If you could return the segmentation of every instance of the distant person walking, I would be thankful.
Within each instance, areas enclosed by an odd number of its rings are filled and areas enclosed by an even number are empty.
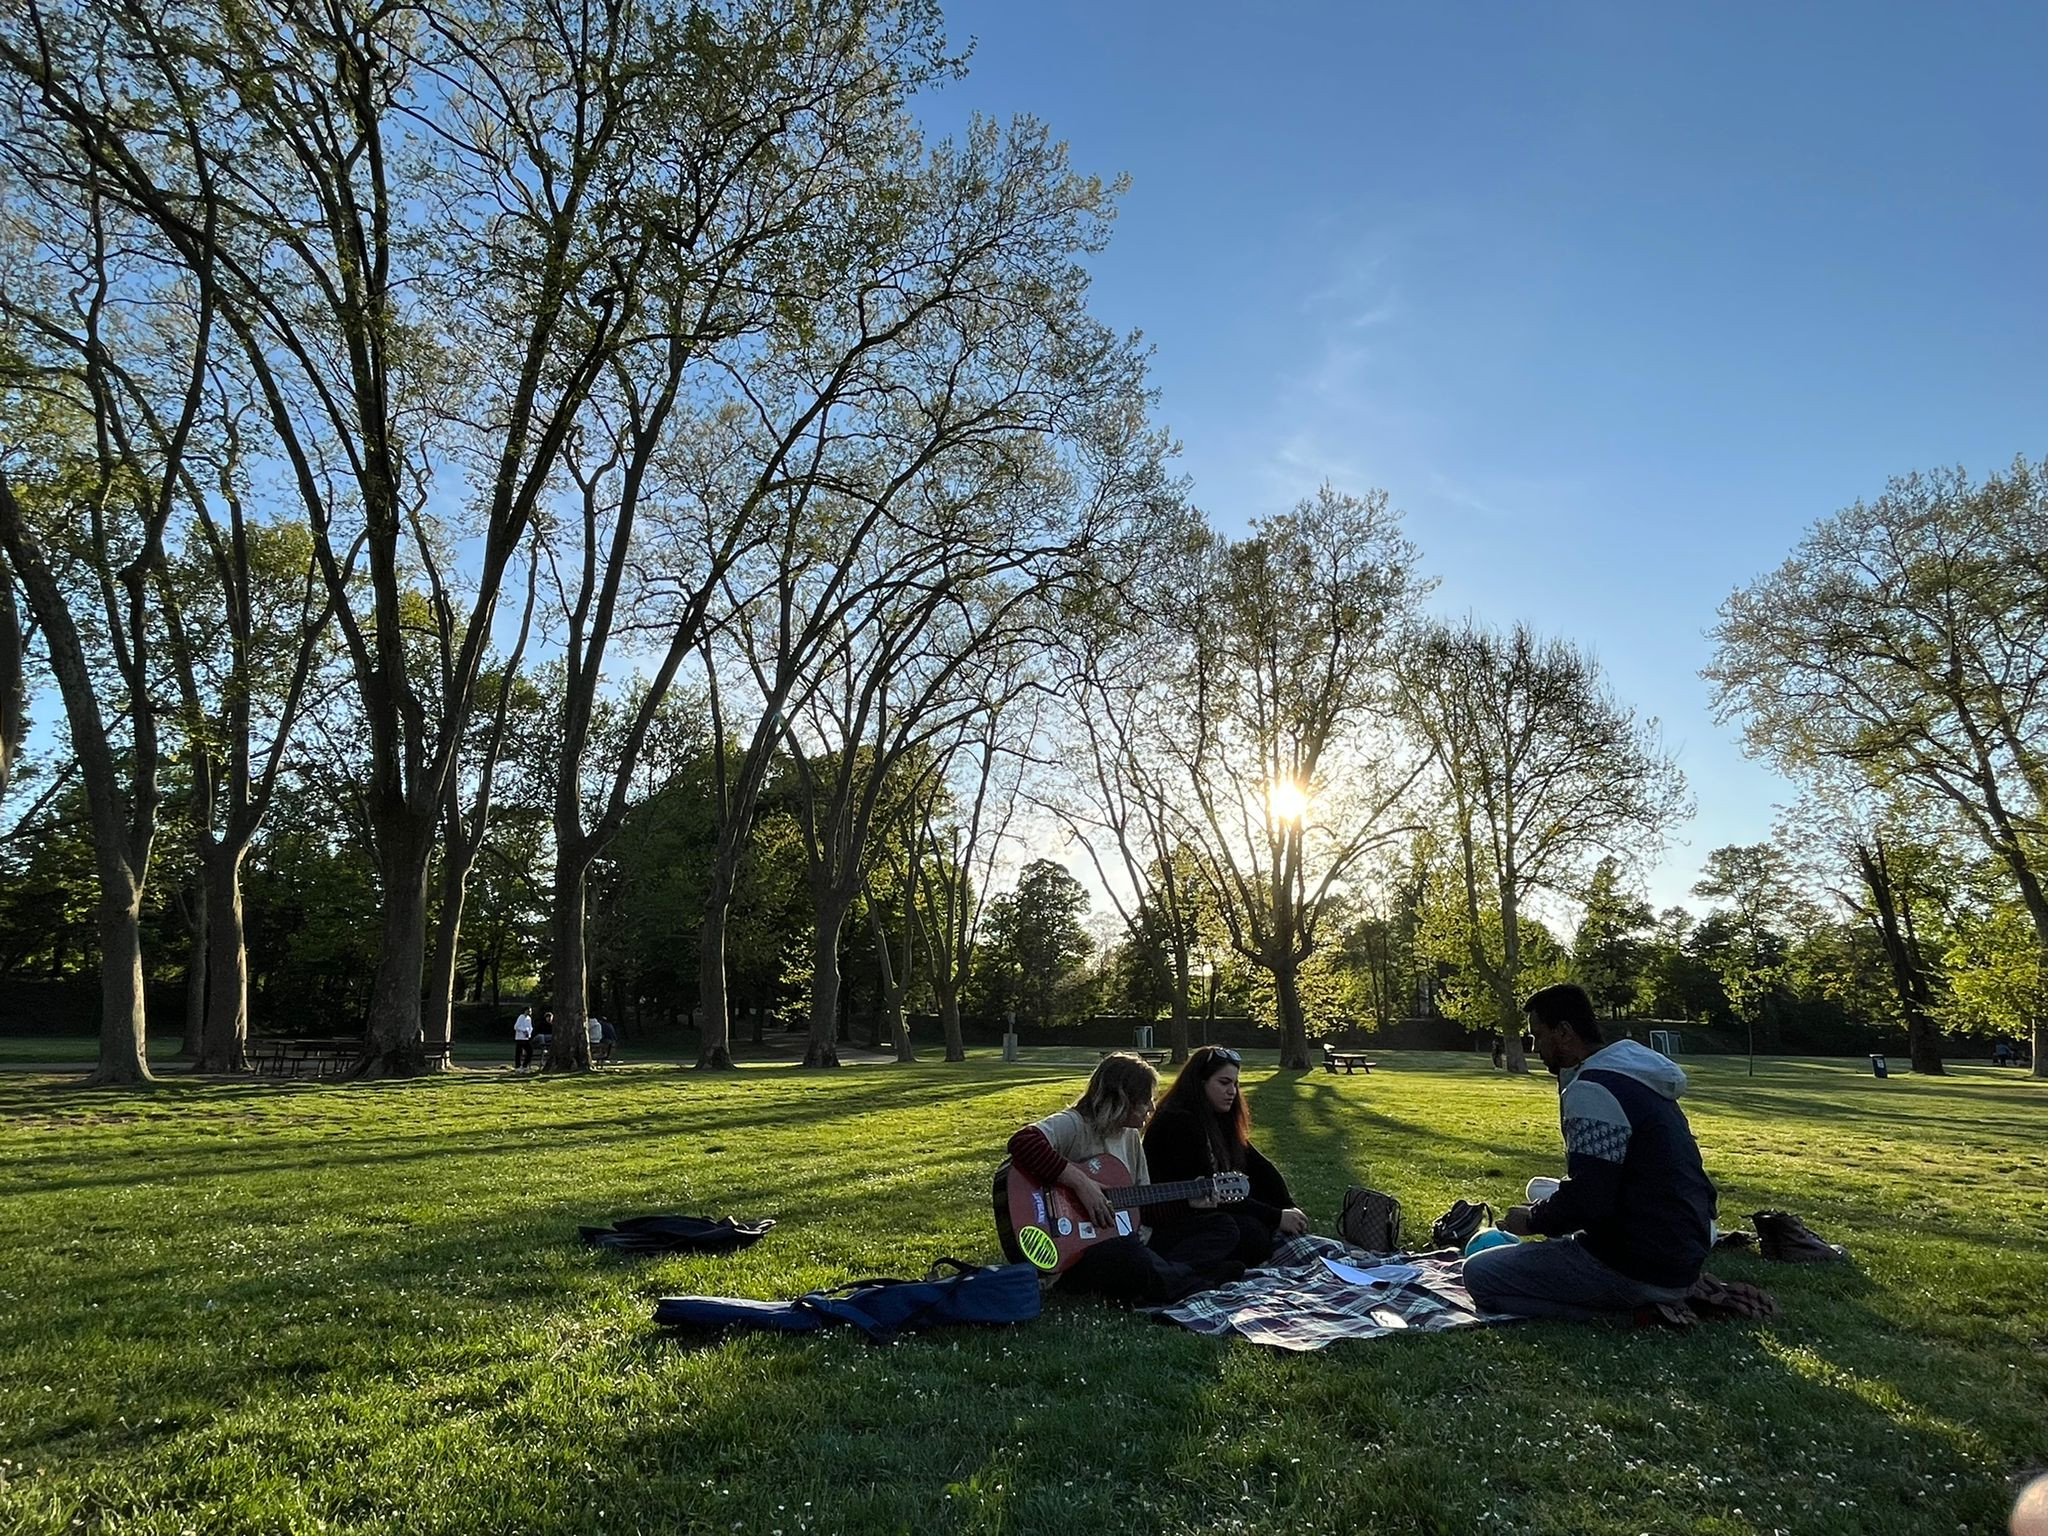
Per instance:
[[[513,1024],[512,1031],[515,1048],[514,1064],[515,1070],[523,1070],[531,1066],[535,1026],[530,1010],[522,1009]]]
[[[536,1042],[541,1066],[544,1071],[551,1050],[554,1025],[554,1016],[551,1009],[543,1008],[538,1019]]]

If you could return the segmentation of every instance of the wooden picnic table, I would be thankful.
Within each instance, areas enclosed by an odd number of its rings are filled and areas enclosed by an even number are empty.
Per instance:
[[[1323,1041],[1321,1047],[1324,1069],[1333,1074],[1337,1073],[1340,1069],[1348,1075],[1356,1071],[1363,1071],[1369,1075],[1377,1064],[1363,1051],[1339,1050],[1330,1041]]]
[[[1167,1063],[1171,1053],[1165,1049],[1116,1048],[1112,1050],[1101,1050],[1098,1056],[1105,1059],[1112,1055],[1135,1055],[1151,1064],[1158,1065]]]

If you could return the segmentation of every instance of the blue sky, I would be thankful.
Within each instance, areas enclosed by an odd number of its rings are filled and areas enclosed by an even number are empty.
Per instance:
[[[1783,782],[1749,762],[1708,714],[1706,629],[1727,592],[1780,561],[1809,523],[1914,468],[1960,463],[1976,474],[2048,451],[2048,109],[2038,70],[2048,51],[2048,5],[1778,7],[1229,5],[1206,3],[952,3],[946,12],[955,41],[976,40],[970,75],[922,104],[930,131],[953,132],[970,112],[1045,118],[1083,169],[1133,178],[1110,250],[1095,263],[1097,313],[1151,341],[1163,419],[1181,439],[1197,502],[1225,529],[1287,505],[1320,483],[1388,489],[1441,584],[1436,606],[1501,624],[1523,619],[1592,647],[1625,699],[1662,719],[1700,806],[1648,883],[1658,904],[1683,899],[1708,849],[1766,837]]]

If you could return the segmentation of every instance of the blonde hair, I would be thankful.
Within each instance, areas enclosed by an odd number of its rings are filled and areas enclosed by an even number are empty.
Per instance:
[[[1073,1107],[1097,1132],[1105,1134],[1122,1126],[1134,1108],[1153,1099],[1159,1076],[1151,1064],[1134,1054],[1119,1052],[1105,1057],[1094,1070],[1084,1091]]]

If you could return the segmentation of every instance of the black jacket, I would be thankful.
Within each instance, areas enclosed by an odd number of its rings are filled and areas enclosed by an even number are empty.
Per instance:
[[[1194,1112],[1167,1108],[1155,1114],[1143,1135],[1146,1161],[1153,1184],[1207,1177],[1222,1170],[1215,1167],[1205,1129]],[[1280,1172],[1253,1146],[1246,1146],[1243,1171],[1250,1182],[1250,1198],[1233,1208],[1248,1212],[1269,1227],[1277,1227],[1281,1211],[1296,1205]],[[1156,1228],[1167,1232],[1198,1215],[1186,1202],[1167,1202],[1147,1209],[1147,1220]]]
[[[1627,1039],[1602,1048],[1565,1079],[1560,1105],[1569,1174],[1555,1194],[1530,1208],[1529,1230],[1550,1237],[1579,1233],[1591,1254],[1624,1275],[1654,1286],[1685,1287],[1697,1279],[1710,1246],[1718,1196],[1703,1167],[1700,1151],[1677,1101],[1685,1087],[1684,1074],[1673,1062]]]

